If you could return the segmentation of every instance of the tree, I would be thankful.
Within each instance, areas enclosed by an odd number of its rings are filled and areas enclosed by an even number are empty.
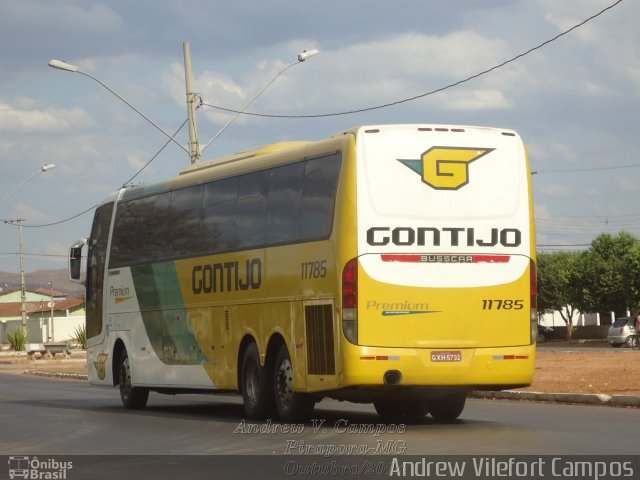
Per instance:
[[[621,232],[617,237],[609,234],[601,234],[592,243],[589,249],[579,255],[572,273],[569,296],[575,306],[584,312],[615,312],[617,316],[624,315],[634,299],[633,289],[640,291],[637,287],[630,287],[634,282],[628,281],[629,270],[628,261],[634,254],[637,258],[640,253],[637,249],[638,241],[634,236],[626,232]],[[640,268],[640,262],[636,266]]]
[[[640,242],[636,242],[633,246],[631,246],[624,258],[623,264],[624,278],[625,283],[624,287],[627,294],[627,303],[633,311],[640,308]]]
[[[559,312],[561,317],[567,326],[567,339],[571,338],[573,327],[574,316],[577,310],[571,296],[571,284],[573,273],[579,254],[574,252],[557,252],[549,254],[543,253],[537,255],[538,297],[538,311],[544,313]]]

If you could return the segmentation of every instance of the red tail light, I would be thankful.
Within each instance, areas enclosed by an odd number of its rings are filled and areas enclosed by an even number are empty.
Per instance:
[[[351,344],[358,344],[358,263],[357,259],[353,259],[347,262],[343,270],[342,279],[342,322],[344,336]]]
[[[357,308],[358,304],[357,293],[357,259],[351,259],[344,267],[342,281],[342,308]]]

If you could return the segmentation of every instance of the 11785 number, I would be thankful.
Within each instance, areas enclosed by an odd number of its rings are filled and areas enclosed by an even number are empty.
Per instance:
[[[520,310],[524,308],[524,300],[504,299],[482,299],[482,306],[483,310]]]

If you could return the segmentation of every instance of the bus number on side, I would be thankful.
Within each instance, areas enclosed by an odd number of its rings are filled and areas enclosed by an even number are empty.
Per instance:
[[[317,260],[315,261],[302,262],[300,265],[301,267],[301,276],[302,280],[324,278],[327,274],[327,260]]]

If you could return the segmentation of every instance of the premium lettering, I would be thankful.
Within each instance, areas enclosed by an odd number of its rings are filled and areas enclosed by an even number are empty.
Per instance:
[[[397,227],[393,228],[387,227],[372,227],[367,230],[367,243],[372,246],[385,246],[390,244],[398,246],[449,246],[454,247],[461,246],[472,247],[476,246],[485,247],[491,247],[499,245],[503,247],[517,247],[521,245],[522,235],[520,229],[508,228],[493,228],[478,230],[474,228],[454,227],[439,228],[427,227]]]
[[[192,272],[192,290],[194,294],[203,294],[239,291],[253,290],[261,288],[262,280],[262,263],[260,259],[251,259],[244,262],[233,261],[201,265],[194,266]]]

